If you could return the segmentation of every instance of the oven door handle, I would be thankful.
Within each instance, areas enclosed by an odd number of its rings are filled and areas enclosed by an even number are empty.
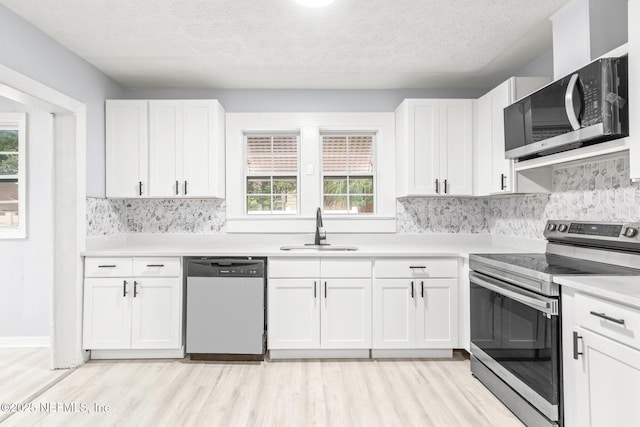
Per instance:
[[[496,283],[472,271],[470,274],[470,280],[471,282],[521,303],[542,312],[551,315],[558,315],[558,310],[557,301],[547,298],[530,295],[529,291],[525,294],[520,290],[514,286],[501,283]]]

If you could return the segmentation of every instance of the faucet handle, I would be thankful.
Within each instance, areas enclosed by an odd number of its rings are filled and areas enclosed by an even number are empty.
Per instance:
[[[324,227],[319,227],[318,232],[319,230],[320,240],[326,240],[327,236],[326,229],[325,231]]]

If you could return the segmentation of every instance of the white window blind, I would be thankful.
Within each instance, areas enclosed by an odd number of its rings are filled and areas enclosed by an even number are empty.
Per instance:
[[[330,134],[322,136],[323,212],[341,214],[366,214],[374,213],[375,176],[374,161],[374,134],[351,135],[338,135]]]
[[[295,135],[246,135],[246,214],[296,214],[298,210],[298,151],[299,137]]]

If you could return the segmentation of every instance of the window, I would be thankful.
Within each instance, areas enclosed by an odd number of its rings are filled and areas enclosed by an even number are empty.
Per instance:
[[[25,193],[24,189],[26,185],[25,178],[25,142],[25,114],[0,114],[0,236],[10,238],[25,237]]]
[[[246,214],[298,214],[298,135],[263,135],[245,135],[246,145]]]
[[[323,207],[324,213],[349,214],[374,213],[374,134],[339,135],[325,134],[322,138]]]

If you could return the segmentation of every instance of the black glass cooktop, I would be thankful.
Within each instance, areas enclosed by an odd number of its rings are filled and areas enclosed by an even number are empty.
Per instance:
[[[478,262],[483,262],[482,258],[489,260],[492,265],[496,266],[496,263],[503,264],[504,269],[509,269],[509,266],[514,266],[519,270],[523,269],[530,270],[547,275],[553,276],[558,275],[636,275],[640,274],[640,270],[585,260],[569,257],[551,254],[529,253],[519,253],[517,254],[480,254],[474,255],[474,259]]]

